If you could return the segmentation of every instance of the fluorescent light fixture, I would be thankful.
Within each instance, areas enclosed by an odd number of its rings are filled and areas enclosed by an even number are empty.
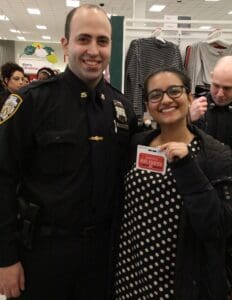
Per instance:
[[[154,12],[159,12],[163,10],[166,6],[164,5],[152,5],[149,9],[149,11]]]
[[[228,14],[232,14],[232,11],[229,11]]]
[[[52,38],[49,36],[42,36],[42,39],[49,40]]]
[[[207,2],[217,2],[221,0],[219,0],[204,0]]]
[[[80,1],[74,0],[66,0],[66,6],[69,7],[79,7],[80,5]]]
[[[212,28],[211,26],[200,26],[199,29],[204,30],[208,30]]]
[[[45,30],[48,28],[44,25],[36,25],[37,30],[38,29]]]
[[[21,36],[17,36],[17,39],[20,40],[25,41],[25,37]]]
[[[40,15],[41,14],[39,9],[29,8],[27,8],[27,10],[29,14]]]
[[[19,30],[13,29],[8,30],[13,33],[21,33]]]
[[[3,21],[9,21],[9,18],[5,15],[0,15],[0,20]]]

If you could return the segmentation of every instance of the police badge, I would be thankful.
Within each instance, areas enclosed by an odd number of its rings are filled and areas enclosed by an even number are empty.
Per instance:
[[[6,100],[0,112],[0,124],[4,123],[7,120],[14,115],[23,101],[21,97],[20,96],[15,94],[11,94]]]
[[[127,117],[126,112],[124,106],[121,102],[117,100],[113,100],[114,107],[116,115],[116,127],[118,128],[122,128],[127,130],[129,129]]]

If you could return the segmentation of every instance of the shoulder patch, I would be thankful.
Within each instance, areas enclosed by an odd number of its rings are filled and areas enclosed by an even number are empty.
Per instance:
[[[6,100],[4,103],[0,112],[0,125],[6,121],[14,115],[23,101],[21,97],[19,95],[15,94],[11,94]]]

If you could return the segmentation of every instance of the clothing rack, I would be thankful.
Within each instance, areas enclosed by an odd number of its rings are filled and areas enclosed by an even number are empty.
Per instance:
[[[212,31],[216,29],[220,29],[222,38],[232,44],[232,21],[206,20],[179,20],[153,19],[131,18],[125,18],[124,23],[123,32],[124,30],[123,39],[123,57],[122,78],[122,82],[124,82],[124,66],[126,54],[130,43],[133,39],[151,37],[154,30],[158,27],[162,32],[162,38],[175,43],[181,48],[182,45],[185,50],[186,45],[201,41],[206,41],[209,35]],[[190,24],[192,28],[178,28],[178,24]],[[203,26],[209,25],[214,27],[210,29],[201,29],[198,27]],[[122,88],[123,91],[123,85]]]
[[[206,39],[208,34],[216,28],[220,28],[223,34],[225,39],[232,41],[232,21],[204,20],[174,20],[176,21],[161,19],[140,19],[126,18],[124,21],[124,31],[126,37],[146,37],[150,36],[156,27],[161,28],[162,32],[162,37],[168,39],[168,38],[189,39]],[[195,26],[191,28],[178,28],[178,24],[189,24]],[[208,29],[200,29],[199,26],[202,25],[209,25],[214,26],[214,28]],[[168,28],[168,25],[172,26],[174,28]],[[175,25],[177,25],[175,29]]]

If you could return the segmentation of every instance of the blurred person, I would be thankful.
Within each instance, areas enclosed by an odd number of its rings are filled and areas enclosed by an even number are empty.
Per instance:
[[[24,82],[24,69],[17,64],[12,62],[7,62],[1,66],[1,74],[2,80],[5,86],[8,93],[13,93],[17,91],[23,86]]]
[[[190,108],[190,113],[191,119],[196,125],[215,138],[224,143],[232,147],[232,56],[225,56],[219,59],[212,72],[211,77],[210,93],[206,96],[202,96],[194,100]]]
[[[37,80],[45,80],[47,79],[55,76],[55,73],[51,68],[47,67],[44,67],[40,68],[37,72]]]
[[[30,82],[30,75],[26,74],[24,76],[24,86],[28,85]]]
[[[1,138],[0,157],[0,191],[1,195],[0,242],[0,292],[10,298],[33,300],[45,299],[49,300],[66,299],[90,300],[101,299],[109,299],[108,290],[111,272],[112,241],[114,237],[113,227],[122,189],[122,171],[130,136],[137,126],[137,121],[130,102],[117,90],[104,80],[103,72],[110,60],[112,31],[110,22],[105,12],[99,6],[86,4],[70,11],[66,18],[65,35],[61,40],[64,52],[70,58],[66,71],[50,79],[36,82],[25,87],[19,94],[13,94],[8,97],[0,113],[0,134]]]
[[[144,87],[147,109],[158,125],[158,129],[147,131],[134,135],[131,145],[131,158],[125,178],[125,194],[119,238],[114,287],[114,299],[145,299],[156,300],[161,299],[194,300],[227,300],[228,290],[225,273],[225,254],[226,240],[232,232],[232,159],[230,147],[224,145],[195,126],[188,124],[189,107],[192,102],[189,77],[177,70],[168,68],[150,74],[146,79]]]

